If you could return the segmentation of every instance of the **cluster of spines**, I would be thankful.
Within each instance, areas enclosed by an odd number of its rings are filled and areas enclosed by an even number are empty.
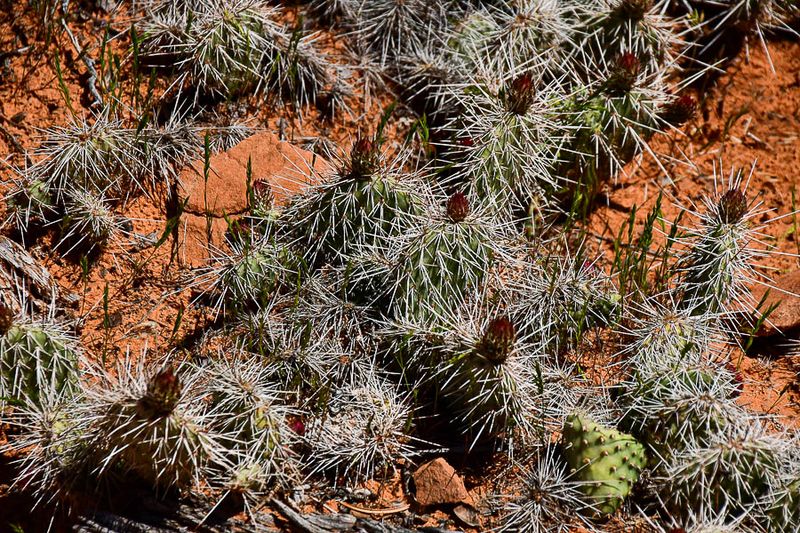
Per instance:
[[[57,398],[70,395],[76,391],[79,372],[80,355],[81,351],[76,340],[69,333],[64,325],[49,317],[42,320],[35,320],[15,314],[9,307],[0,304],[0,407],[7,402],[17,402],[38,404],[40,399]]]
[[[172,86],[173,92],[179,96],[185,91],[193,93],[195,102],[202,96],[234,97],[254,93],[304,106],[313,103],[318,95],[330,81],[331,67],[323,54],[317,50],[318,35],[306,32],[302,27],[290,28],[280,21],[281,10],[260,0],[215,0],[211,2],[154,3],[146,8],[137,25],[142,37],[140,48],[142,64],[162,68],[168,66],[178,75]]]
[[[404,176],[402,161],[385,162],[380,138],[361,135],[354,142],[348,157],[343,157],[333,175],[321,184],[303,193],[288,206],[282,217],[283,226],[289,240],[304,250],[306,259],[312,265],[323,263],[344,264],[361,249],[374,246],[381,247],[388,237],[400,234],[409,229],[419,208],[419,201],[408,176]]]

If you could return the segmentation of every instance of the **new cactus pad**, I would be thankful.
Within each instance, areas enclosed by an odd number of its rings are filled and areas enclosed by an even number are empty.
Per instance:
[[[567,418],[562,435],[564,457],[575,479],[581,482],[580,489],[590,510],[598,515],[609,515],[618,510],[631,491],[647,463],[644,446],[633,437],[602,425],[583,415],[576,414]]]

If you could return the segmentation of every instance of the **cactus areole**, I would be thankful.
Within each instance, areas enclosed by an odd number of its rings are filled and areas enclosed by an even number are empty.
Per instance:
[[[498,317],[490,321],[480,341],[478,348],[478,352],[488,360],[495,364],[502,364],[507,360],[513,349],[516,338],[516,333],[514,324],[506,317]]]
[[[685,123],[693,117],[696,111],[697,103],[693,96],[688,94],[684,94],[667,104],[661,114],[661,118],[667,123],[673,126],[679,126]]]
[[[171,414],[179,402],[182,390],[182,386],[180,380],[171,368],[168,368],[159,372],[149,381],[146,394],[137,403],[138,412],[145,418],[152,419],[163,417]]]
[[[470,208],[467,197],[461,192],[455,192],[448,200],[446,209],[448,217],[452,222],[456,223],[464,221],[469,216]]]
[[[607,83],[609,93],[616,94],[623,94],[629,92],[635,85],[641,69],[641,63],[638,57],[632,53],[626,52],[617,57],[616,61],[609,76]]]

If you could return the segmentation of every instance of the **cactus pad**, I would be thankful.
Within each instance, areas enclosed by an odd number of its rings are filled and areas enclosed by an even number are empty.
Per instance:
[[[27,399],[37,402],[41,394],[59,394],[74,391],[78,374],[77,351],[73,346],[75,342],[54,324],[21,322],[11,325],[0,338],[0,397]]]
[[[630,493],[647,461],[643,445],[631,436],[601,425],[586,417],[579,415],[572,415],[567,418],[563,431],[564,456],[576,480],[583,482],[580,488],[591,508],[598,515],[608,515],[614,513]]]

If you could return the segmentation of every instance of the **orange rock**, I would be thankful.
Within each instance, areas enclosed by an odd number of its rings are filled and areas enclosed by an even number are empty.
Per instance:
[[[769,295],[761,309],[766,310],[772,305],[778,304],[774,311],[770,314],[765,322],[756,334],[758,336],[769,336],[778,334],[796,333],[800,328],[800,271],[796,271],[777,278],[774,282],[774,287],[770,289]],[[752,291],[753,295],[758,302],[766,292],[765,288],[760,287]]]
[[[209,162],[208,181],[205,181],[203,160],[194,161],[184,169],[180,177],[183,198],[188,200],[185,210],[193,214],[204,215],[207,211],[217,217],[242,213],[247,209],[247,168],[249,159],[252,170],[252,181],[265,180],[271,184],[276,203],[281,204],[290,196],[300,190],[329,168],[328,162],[318,156],[286,142],[280,141],[272,132],[260,132],[246,139],[228,151],[212,155]]]
[[[415,498],[421,506],[433,506],[446,504],[473,503],[471,497],[465,487],[462,479],[451,465],[442,457],[421,465],[414,473],[413,478],[416,490]]]
[[[330,168],[328,162],[318,156],[279,139],[271,132],[260,132],[246,139],[228,151],[212,155],[210,159],[207,183],[204,176],[204,160],[194,161],[181,172],[181,196],[187,202],[179,229],[179,259],[184,266],[197,267],[205,265],[210,257],[209,250],[222,247],[227,225],[225,217],[234,218],[248,209],[247,186],[247,169],[249,160],[252,172],[251,181],[263,180],[270,183],[276,204],[283,205],[290,196],[316,180]],[[211,225],[210,236],[208,229],[209,220]]]

